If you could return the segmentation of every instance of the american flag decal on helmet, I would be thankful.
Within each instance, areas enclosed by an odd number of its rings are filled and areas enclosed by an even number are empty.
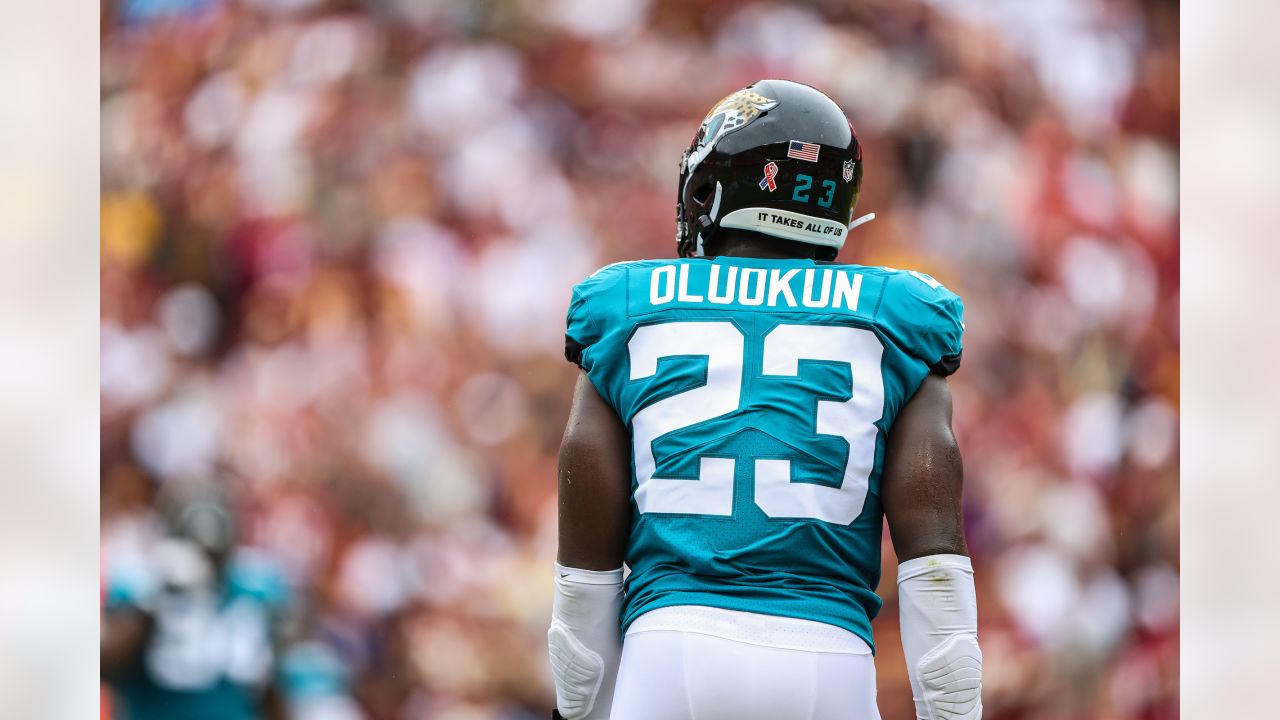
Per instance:
[[[787,157],[812,162],[817,162],[820,148],[820,145],[794,141],[790,141],[787,153]]]

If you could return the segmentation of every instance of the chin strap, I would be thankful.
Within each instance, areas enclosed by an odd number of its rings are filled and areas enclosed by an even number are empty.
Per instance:
[[[703,215],[698,218],[699,227],[696,232],[695,239],[695,247],[693,257],[705,257],[704,234],[708,228],[712,227],[712,222],[708,216]]]
[[[850,231],[859,226],[868,223],[876,218],[876,214],[873,212],[862,216],[854,220],[849,224],[848,229]]]
[[[722,197],[723,189],[721,183],[717,182],[715,188],[715,194],[709,214],[699,216],[698,221],[699,226],[696,237],[695,257],[705,257],[704,237],[707,232],[714,228],[717,220]]]

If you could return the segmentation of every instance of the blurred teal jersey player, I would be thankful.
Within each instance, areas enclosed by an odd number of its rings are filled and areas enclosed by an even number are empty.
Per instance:
[[[253,549],[235,546],[229,511],[207,493],[195,500],[182,496],[171,513],[172,533],[144,551],[109,558],[105,600],[103,674],[114,692],[114,716],[123,720],[181,719],[186,720],[263,720],[280,717],[284,705],[275,691],[278,667],[276,642],[290,596],[281,570],[264,555]]]
[[[570,353],[634,437],[634,512],[626,561],[630,569],[622,621],[623,630],[641,613],[664,606],[692,604],[809,619],[845,628],[872,644],[870,621],[877,614],[883,516],[879,498],[885,438],[899,410],[930,372],[954,372],[961,354],[962,304],[958,297],[925,274],[891,269],[795,260],[722,257],[620,263],[601,270],[576,287],[567,317]]]
[[[919,720],[980,720],[982,656],[976,640],[976,594],[962,530],[962,461],[951,426],[951,396],[947,379],[961,364],[963,302],[933,278],[915,271],[835,262],[850,230],[863,174],[861,145],[839,106],[815,88],[783,80],[763,80],[730,95],[712,107],[680,162],[676,215],[677,258],[616,263],[600,270],[574,287],[567,315],[566,357],[580,369],[559,458],[559,540],[548,650],[556,687],[556,715],[571,720],[777,720],[878,720],[872,622],[879,610],[882,529],[887,521],[896,554],[903,649]]]

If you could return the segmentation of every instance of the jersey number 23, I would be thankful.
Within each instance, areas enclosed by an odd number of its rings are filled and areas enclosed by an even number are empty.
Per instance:
[[[791,460],[770,458],[754,458],[755,503],[768,517],[818,520],[841,525],[851,524],[863,509],[874,464],[878,423],[884,412],[884,388],[881,365],[884,346],[871,330],[848,326],[780,324],[763,336],[761,376],[798,376],[800,360],[847,364],[850,370],[851,396],[845,401],[818,400],[812,428],[816,435],[838,436],[848,442],[849,450],[839,487],[792,481]],[[706,384],[668,397],[642,408],[633,418],[634,463],[638,485],[634,495],[640,512],[732,516],[736,459],[723,457],[701,457],[698,480],[657,478],[652,441],[663,435],[735,412],[741,407],[746,337],[733,323],[724,321],[685,321],[640,326],[628,343],[631,381],[655,376],[660,358],[700,356],[707,358]]]

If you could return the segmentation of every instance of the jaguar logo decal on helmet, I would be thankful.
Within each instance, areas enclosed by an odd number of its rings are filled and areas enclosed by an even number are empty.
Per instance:
[[[706,156],[722,137],[749,124],[764,112],[777,106],[778,102],[745,87],[725,97],[712,108],[704,119],[695,138],[694,149],[687,162],[690,167],[696,167]]]

